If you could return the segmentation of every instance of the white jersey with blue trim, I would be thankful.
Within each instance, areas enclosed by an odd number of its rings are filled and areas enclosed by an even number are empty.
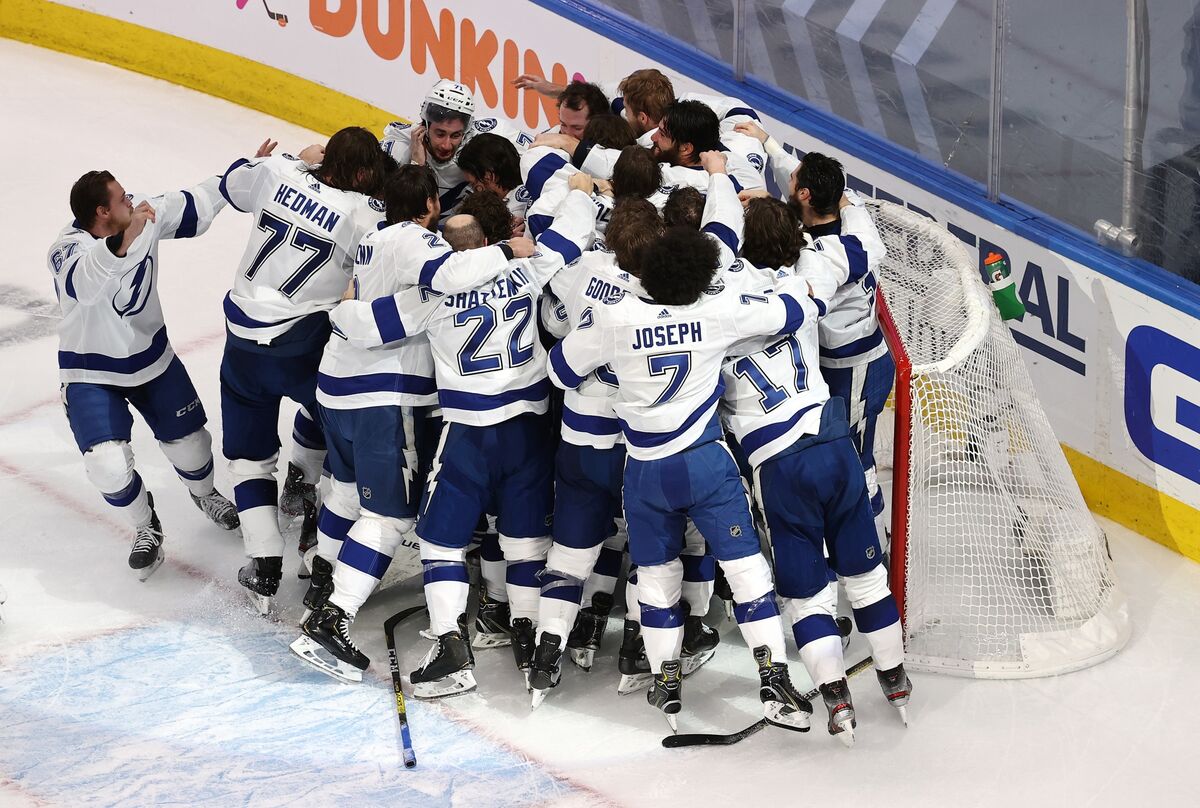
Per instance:
[[[349,285],[358,243],[368,234],[377,230],[384,220],[384,204],[360,193],[335,189],[319,181],[304,162],[285,154],[262,159],[235,161],[220,183],[221,192],[235,209],[252,214],[256,222],[224,306],[228,330],[237,337],[264,344],[287,332],[299,319],[307,315],[331,309],[341,299]]]
[[[440,406],[446,422],[482,426],[500,423],[523,413],[545,414],[548,408],[549,383],[546,377],[546,355],[537,334],[535,319],[540,292],[555,272],[577,259],[589,244],[594,228],[594,208],[584,192],[573,192],[564,200],[552,227],[542,234],[536,254],[526,259],[515,259],[491,274],[493,279],[468,291],[440,294],[422,285],[367,304],[349,300],[331,314],[336,339],[343,337],[356,346],[373,347],[427,332],[433,354]]]
[[[420,285],[425,288],[420,296],[427,300],[440,293],[470,289],[493,278],[509,264],[511,253],[505,244],[454,253],[438,234],[412,221],[404,221],[367,235],[356,251],[353,288],[355,300],[374,301]],[[426,334],[420,333],[393,345],[362,347],[333,334],[326,346],[319,369],[317,399],[323,405],[339,410],[385,405],[423,406],[437,403],[433,357]]]
[[[611,179],[620,151],[585,142],[578,146],[572,158],[572,164],[594,177],[601,179]],[[765,181],[761,165],[757,166],[741,153],[726,146],[727,170],[738,191],[765,189]],[[702,178],[704,171],[703,166],[674,166],[663,164],[663,184],[690,185],[700,188],[695,183],[705,181],[691,179],[687,172],[699,173]],[[738,138],[746,137],[735,133]]]
[[[820,304],[800,294],[805,313],[804,321],[793,333],[749,340],[732,347],[722,368],[722,377],[725,387],[721,409],[722,419],[745,453],[753,468],[792,446],[802,436],[819,432],[822,407],[829,397],[828,387],[820,372],[818,339]],[[762,294],[773,294],[778,289],[791,289],[792,267],[771,271],[758,268],[743,259],[745,272],[756,279]]]
[[[426,148],[427,160],[425,164],[433,170],[439,190],[442,221],[454,214],[465,197],[471,193],[471,189],[462,171],[456,163],[457,151],[454,158],[444,162],[437,161]],[[509,140],[522,152],[533,142],[532,135],[494,117],[472,118],[466,129],[459,147],[466,145],[476,134],[489,133],[499,135]],[[411,161],[413,123],[396,121],[386,125],[380,145],[399,165],[408,165]]]
[[[157,213],[121,258],[115,255],[106,240],[94,236],[74,222],[62,230],[48,252],[47,261],[53,277],[62,319],[59,325],[59,354],[60,380],[64,383],[84,382],[129,387],[141,385],[161,375],[175,356],[168,339],[158,293],[158,240],[202,235],[226,203],[219,190],[219,176],[185,191],[171,192],[150,199],[135,194],[131,201],[135,206],[147,200]]]

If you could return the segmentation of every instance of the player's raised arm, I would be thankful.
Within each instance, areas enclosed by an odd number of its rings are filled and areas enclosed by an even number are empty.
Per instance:
[[[538,251],[530,258],[529,263],[534,275],[533,281],[539,288],[545,286],[553,275],[565,266],[577,261],[584,250],[589,247],[594,237],[597,209],[591,198],[592,179],[588,175],[580,173],[571,177],[569,181],[570,191],[558,206],[549,228],[543,231],[537,243]]]
[[[736,190],[726,172],[725,155],[718,151],[707,151],[700,155],[701,163],[709,174],[709,185],[701,221],[701,231],[709,235],[718,243],[720,250],[720,266],[722,270],[733,264],[740,249],[744,226],[744,212]]]
[[[767,133],[757,122],[746,121],[735,125],[734,131],[756,139],[761,143],[766,154],[777,185],[786,191],[789,187],[791,177],[800,163],[799,159],[785,150],[781,144]]]
[[[217,216],[227,205],[227,201],[220,191],[221,176],[214,176],[189,189],[165,193],[151,201],[157,212],[160,237],[171,239],[196,237],[205,233]]]

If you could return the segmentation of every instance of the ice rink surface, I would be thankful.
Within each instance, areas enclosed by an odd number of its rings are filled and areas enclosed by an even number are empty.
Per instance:
[[[385,617],[420,600],[415,582],[383,592],[360,611],[353,633],[373,663],[362,686],[344,686],[304,665],[288,652],[301,611],[293,528],[280,600],[287,606],[280,624],[250,615],[234,578],[243,561],[241,541],[202,518],[140,420],[133,431],[138,469],[154,494],[166,533],[166,563],[148,583],[140,584],[125,564],[131,533],[88,483],[58,398],[54,292],[44,254],[60,228],[69,222],[68,187],[85,170],[107,167],[129,190],[152,193],[189,186],[252,152],[269,135],[291,152],[319,139],[315,134],[211,97],[99,64],[0,39],[0,150],[9,162],[0,209],[7,260],[0,267],[0,580],[9,593],[0,635],[0,805],[394,805],[433,806],[736,805],[745,800],[772,805],[1104,805],[1197,804],[1195,740],[1200,722],[1200,566],[1111,523],[1104,522],[1133,617],[1133,637],[1126,649],[1098,668],[1050,679],[994,683],[916,674],[907,730],[885,703],[870,672],[851,680],[859,721],[858,744],[848,751],[824,732],[822,705],[807,736],[771,728],[736,746],[672,751],[659,746],[667,725],[640,695],[616,696],[617,619],[590,675],[568,666],[562,684],[534,714],[507,649],[479,652],[476,694],[431,704],[408,702],[419,768],[401,767],[382,627]],[[197,384],[219,446],[218,370],[223,340],[222,300],[252,224],[229,207],[203,238],[161,245],[160,291],[171,339]],[[685,683],[681,731],[734,731],[759,715],[753,662],[730,623],[723,623],[724,642],[712,662]],[[415,618],[398,630],[402,669],[410,670],[427,647]],[[217,487],[231,494],[224,466],[218,462]],[[793,652],[793,677],[807,685]],[[847,661],[865,654],[857,641]]]

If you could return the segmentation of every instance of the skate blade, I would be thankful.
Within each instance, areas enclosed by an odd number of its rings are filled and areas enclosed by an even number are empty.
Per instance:
[[[909,727],[909,722],[908,722],[906,706],[902,705],[894,705],[905,727]]]
[[[427,640],[433,641],[437,641],[437,636],[430,628],[426,628],[419,631],[419,636]]]
[[[622,674],[618,687],[618,695],[627,695],[644,689],[650,685],[653,679],[653,675],[649,672],[642,674]]]
[[[585,648],[568,648],[571,660],[576,666],[589,673],[594,661],[595,653],[595,649]]]
[[[735,605],[733,600],[723,600],[726,618],[728,620],[735,620],[735,614],[734,609]]]
[[[411,684],[413,697],[421,699],[434,699],[462,695],[475,689],[477,684],[472,672],[468,670],[461,670],[441,679],[430,682],[412,683],[410,678],[405,677],[405,681]]]
[[[681,670],[682,676],[687,676],[696,671],[714,656],[716,649],[713,649],[689,656],[683,657],[681,661]]]
[[[289,646],[292,652],[301,659],[328,676],[344,683],[362,683],[362,671],[335,658],[335,665],[323,658],[324,650],[319,644],[305,636],[301,636]]]
[[[246,589],[245,591],[250,604],[258,615],[270,620],[277,621],[280,619],[274,597],[261,595],[250,590]]]
[[[841,730],[834,735],[846,748],[851,748],[855,742],[855,731],[850,721],[840,723]]]
[[[671,714],[663,713],[665,719],[670,727],[673,734],[678,734],[678,718],[677,714]]]
[[[785,712],[783,703],[774,701],[764,702],[764,718],[771,724],[781,728],[799,732],[808,732],[811,725],[811,714],[800,711]]]
[[[531,710],[533,710],[540,706],[545,699],[549,691],[548,689],[541,689],[533,688],[531,695]]]
[[[158,569],[163,563],[165,556],[161,548],[155,561],[146,567],[135,571],[138,577],[140,582],[144,582],[150,578]]]
[[[483,650],[492,648],[507,647],[511,646],[511,636],[501,633],[487,633],[477,631],[472,639],[472,647],[477,650]],[[436,637],[431,637],[428,639],[436,639]]]

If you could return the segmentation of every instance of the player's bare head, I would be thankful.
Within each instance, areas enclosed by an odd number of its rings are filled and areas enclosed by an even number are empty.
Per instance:
[[[471,215],[478,223],[489,245],[509,239],[512,234],[512,215],[505,201],[498,194],[488,191],[482,191],[469,194],[459,208],[460,213]]]
[[[578,80],[570,82],[558,96],[559,131],[564,134],[583,139],[582,134],[586,125],[593,116],[608,112],[609,102],[601,89],[595,84]]]
[[[445,222],[442,233],[443,237],[450,246],[456,251],[468,250],[486,246],[487,242],[482,228],[474,216],[460,213],[450,217]]]
[[[489,190],[502,195],[521,185],[520,157],[513,143],[506,138],[492,133],[484,133],[475,136],[459,150],[456,162],[475,191]]]
[[[817,152],[809,152],[802,159],[793,179],[794,187],[792,196],[801,206],[808,205],[817,215],[828,216],[836,213],[845,189],[845,176],[842,164],[836,159]]]
[[[696,302],[711,284],[719,263],[719,249],[711,238],[697,230],[686,227],[670,227],[643,255],[641,282],[652,299],[665,305],[688,305]]]
[[[440,207],[436,177],[430,167],[410,164],[401,166],[392,172],[386,182],[383,193],[383,199],[386,209],[386,220],[389,225],[404,221],[420,221],[428,227],[436,222],[440,213]]]
[[[579,139],[607,148],[619,150],[635,143],[636,138],[629,124],[623,117],[610,113],[605,113],[591,116]]]
[[[389,159],[382,151],[378,139],[370,131],[361,127],[347,127],[336,132],[326,145],[322,163],[312,171],[320,181],[336,189],[373,195],[378,193],[386,172],[385,161]]]
[[[798,259],[803,245],[803,237],[799,219],[792,208],[778,199],[767,197],[755,197],[748,203],[745,214],[744,236],[741,256],[758,267],[772,269],[793,266]]]
[[[676,165],[698,165],[700,154],[705,151],[720,150],[719,119],[711,108],[699,101],[676,101],[668,106],[653,137],[653,148],[659,160]]]
[[[660,188],[662,180],[661,166],[649,150],[637,145],[631,145],[624,148],[614,166],[611,181],[615,197],[631,196],[647,198]]]
[[[622,80],[619,87],[624,103],[624,110],[626,118],[639,136],[657,126],[667,108],[675,99],[673,86],[669,78],[659,70],[651,68],[635,71]]]
[[[77,223],[84,230],[97,230],[103,235],[112,235],[125,229],[131,223],[133,206],[124,189],[107,170],[88,171],[74,183],[70,192],[70,208]]]
[[[644,198],[634,197],[622,197],[617,200],[605,232],[605,243],[614,253],[620,268],[636,276],[641,276],[642,258],[647,248],[661,238],[664,232],[664,226],[653,204]]]
[[[705,198],[696,188],[689,186],[684,186],[675,189],[668,197],[663,209],[662,215],[667,226],[684,226],[699,230],[702,221]]]

